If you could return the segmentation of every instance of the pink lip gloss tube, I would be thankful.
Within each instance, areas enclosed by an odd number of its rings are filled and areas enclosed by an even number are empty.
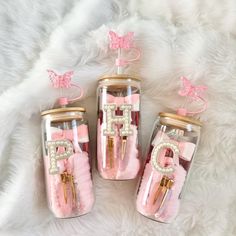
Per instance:
[[[178,213],[181,199],[186,182],[194,157],[199,140],[202,123],[198,120],[191,117],[179,115],[171,113],[160,113],[155,124],[147,154],[146,156],[144,169],[138,187],[136,199],[136,208],[141,214],[156,221],[166,223],[170,223],[174,220]]]
[[[118,74],[114,75],[100,77],[97,91],[98,99],[98,109],[97,132],[97,168],[102,178],[113,180],[127,180],[136,178],[140,168],[140,159],[139,142],[138,138],[139,134],[140,114],[140,79],[135,77],[123,74]]]
[[[56,218],[68,218],[83,215],[91,211],[94,201],[93,185],[91,175],[89,148],[88,123],[84,117],[85,113],[85,109],[81,107],[63,107],[42,112],[42,135],[43,155],[48,206]]]

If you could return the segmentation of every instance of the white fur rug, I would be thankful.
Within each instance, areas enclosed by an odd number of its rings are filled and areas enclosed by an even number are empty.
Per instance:
[[[121,1],[95,0],[50,0],[45,1],[35,0],[0,1],[0,4],[0,120],[0,235],[27,235],[110,236],[141,236],[145,235],[176,236],[232,236],[236,234],[236,115],[236,1],[232,0],[191,0],[167,1],[157,0],[148,1],[140,0]],[[108,49],[107,33],[110,28],[123,34],[128,31],[134,31],[137,46],[142,50],[141,60],[130,68],[128,72],[139,73],[143,80],[142,129],[142,139],[144,148],[157,113],[174,109],[181,104],[176,92],[179,86],[179,76],[184,75],[198,84],[204,84],[208,86],[209,109],[200,118],[206,123],[202,131],[202,137],[180,213],[175,222],[170,225],[160,224],[142,217],[134,210],[134,196],[136,181],[126,182],[112,182],[101,180],[94,169],[94,180],[96,191],[96,202],[93,212],[83,217],[65,220],[54,219],[47,207],[44,189],[41,153],[40,111],[51,107],[58,94],[50,88],[46,68],[54,69],[59,72],[75,70],[74,80],[80,83],[86,91],[86,97],[82,104],[87,108],[90,125],[93,153],[95,153],[95,120],[96,114],[95,101],[96,81],[99,76],[112,71],[115,54]]]

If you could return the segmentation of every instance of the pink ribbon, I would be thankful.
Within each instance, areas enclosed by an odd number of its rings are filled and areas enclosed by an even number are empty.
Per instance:
[[[61,130],[63,131],[53,133],[52,135],[52,139],[55,140],[67,139],[71,141],[75,140],[74,139],[74,135],[72,130]]]
[[[71,99],[69,99],[66,97],[60,97],[58,100],[59,104],[62,106],[64,106],[68,104],[69,103],[79,100],[83,95],[83,89],[79,86],[75,84],[71,83],[71,79],[74,72],[72,71],[65,72],[64,74],[60,75],[59,75],[52,70],[47,70],[48,73],[52,83],[52,86],[57,89],[60,88],[70,88],[73,86],[79,88],[80,92],[80,95],[75,98]]]
[[[123,97],[116,97],[109,94],[107,94],[107,103],[114,103],[118,105],[127,104],[135,104],[139,102],[139,94],[135,94]]]
[[[184,108],[179,108],[177,112],[180,115],[193,114],[197,114],[202,112],[206,110],[208,104],[206,100],[202,97],[202,93],[207,90],[207,87],[205,86],[195,86],[191,84],[190,80],[184,77],[179,78],[182,82],[182,87],[180,91],[177,93],[181,96],[189,97],[190,98],[194,101],[199,101],[200,99],[203,103],[203,107],[200,109],[196,111],[188,111]]]
[[[123,104],[132,104],[133,106],[133,111],[139,111],[139,100],[140,95],[138,94],[133,94],[128,96],[122,97],[116,97],[109,94],[105,94],[107,95],[105,97],[101,99],[101,107],[103,107],[103,105],[108,103],[113,104],[117,104],[115,105],[119,106]]]
[[[62,130],[57,132],[53,132],[52,135],[52,140],[56,140],[67,139],[71,141],[75,140],[74,139],[74,135],[75,135],[72,129],[68,129],[70,130]],[[86,125],[81,125],[77,127],[77,133],[78,141],[81,142],[88,142],[88,130]]]

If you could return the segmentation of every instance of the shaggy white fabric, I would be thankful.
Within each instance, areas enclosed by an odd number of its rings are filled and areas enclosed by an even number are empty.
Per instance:
[[[169,1],[155,0],[150,1],[138,0],[123,1],[107,0],[56,0],[52,1],[30,0],[0,1],[0,105],[0,155],[0,235],[87,235],[109,236],[114,235],[130,236],[134,235],[195,236],[225,236],[236,235],[236,183],[235,159],[236,121],[236,2],[232,0],[190,0]],[[122,33],[134,30],[136,43],[142,50],[142,59],[130,68],[127,72],[140,74],[143,80],[142,129],[143,148],[150,134],[153,123],[158,112],[174,109],[181,104],[176,92],[179,86],[179,76],[184,75],[190,78],[198,84],[206,84],[209,88],[209,110],[200,116],[205,123],[199,148],[192,171],[187,190],[183,200],[180,213],[175,222],[170,225],[159,224],[143,217],[136,212],[134,206],[134,196],[136,181],[124,182],[112,182],[101,180],[94,169],[94,179],[96,194],[96,203],[93,212],[83,217],[65,220],[54,219],[47,207],[43,179],[40,136],[40,111],[53,106],[57,93],[50,88],[46,69],[51,68],[59,72],[75,70],[75,80],[81,84],[86,91],[86,97],[82,104],[87,108],[90,125],[93,155],[95,154],[95,119],[96,113],[95,102],[96,80],[102,74],[112,72],[115,54],[108,50],[107,33],[110,28]]]

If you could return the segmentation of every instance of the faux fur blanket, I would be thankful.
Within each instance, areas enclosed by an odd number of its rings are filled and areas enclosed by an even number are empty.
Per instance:
[[[0,235],[41,235],[116,236],[148,235],[173,236],[232,236],[236,234],[236,121],[236,1],[232,0],[190,0],[152,0],[148,1],[140,0],[46,0],[0,1],[0,138]],[[130,31],[135,32],[135,44],[141,48],[142,54],[141,60],[130,67],[126,72],[138,74],[142,77],[143,96],[142,101],[142,140],[145,147],[158,112],[176,109],[182,103],[178,98],[179,78],[182,74],[198,84],[203,84],[209,87],[208,93],[209,109],[200,117],[204,123],[200,144],[179,215],[173,224],[167,225],[157,223],[142,216],[135,211],[134,196],[137,181],[113,182],[102,180],[94,169],[93,173],[96,196],[96,203],[92,212],[86,216],[64,220],[55,219],[47,208],[44,184],[41,148],[40,111],[51,108],[58,94],[50,86],[46,69],[53,69],[58,72],[74,70],[75,74],[74,79],[86,90],[86,96],[81,104],[87,108],[91,134],[91,144],[94,160],[95,154],[96,107],[95,102],[97,78],[103,74],[113,72],[115,53],[109,50],[107,33],[111,29],[121,34]]]

